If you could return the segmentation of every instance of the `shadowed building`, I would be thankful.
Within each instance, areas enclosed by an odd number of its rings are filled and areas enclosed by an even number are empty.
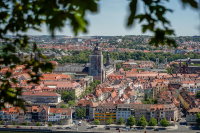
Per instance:
[[[103,56],[102,52],[98,46],[98,44],[97,44],[92,53],[89,57],[89,65],[90,63],[89,71],[89,75],[94,77],[95,80],[101,80],[99,81],[103,82],[107,79],[108,75],[112,74],[116,69],[115,64],[111,62],[109,53],[107,53],[105,66],[103,63]]]
[[[103,57],[102,52],[99,48],[97,44],[96,46],[93,51],[93,52],[89,57],[90,66],[89,69],[89,75],[93,76],[95,78],[93,79],[100,80],[102,83],[105,79],[104,72],[103,68],[104,69],[103,61]]]

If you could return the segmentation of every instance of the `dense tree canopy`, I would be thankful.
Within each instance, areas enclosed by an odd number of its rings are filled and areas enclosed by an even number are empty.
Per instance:
[[[66,91],[61,94],[62,99],[66,102],[73,100],[75,100],[76,99],[75,94],[75,92],[73,91]]]
[[[165,120],[167,119],[165,118],[161,120],[160,123],[161,126],[166,127],[170,125],[169,121]]]
[[[125,123],[125,122],[124,118],[119,118],[117,122],[117,124],[121,125]]]
[[[157,124],[157,120],[156,119],[152,117],[149,122],[148,125],[151,126],[156,126]]]
[[[37,58],[32,58],[22,59],[18,56],[18,51],[24,50],[30,43],[28,36],[26,34],[28,30],[42,31],[41,25],[46,25],[51,35],[54,36],[55,31],[60,30],[66,25],[70,27],[75,35],[81,32],[87,32],[88,20],[86,19],[86,15],[88,12],[97,13],[99,4],[97,0],[0,0],[0,35],[1,45],[3,45],[1,54],[0,55],[0,66],[7,66],[13,69],[18,65],[24,65],[26,69],[30,69],[33,71],[29,73],[32,79],[29,81],[37,83],[39,80],[39,74],[42,70],[44,72],[51,71],[53,67],[50,63],[46,62],[41,62],[41,60]],[[131,26],[138,22],[142,24],[142,31],[145,32],[149,31],[154,33],[154,37],[151,39],[150,43],[157,46],[167,44],[171,46],[175,46],[175,41],[168,37],[174,35],[174,30],[170,26],[170,22],[165,16],[167,12],[172,12],[164,5],[170,0],[131,0],[129,4],[129,8],[130,12],[127,22],[127,26]],[[21,94],[21,88],[12,87],[17,84],[17,80],[13,78],[11,72],[7,71],[6,74],[2,75],[0,80],[1,84],[0,97],[0,107],[2,107],[7,103],[19,106],[23,106],[23,101],[17,96]],[[180,0],[183,5],[187,5],[195,9],[199,8],[198,7],[198,2],[195,0]],[[32,52],[35,57],[44,58],[39,50],[38,50],[36,45],[32,45]],[[144,12],[138,12],[138,4],[142,4],[145,8]],[[13,38],[6,35],[11,34],[16,36]]]
[[[87,117],[86,116],[86,109],[84,108],[77,108],[76,111],[76,117],[80,119]]]
[[[143,116],[142,116],[137,123],[138,126],[146,127],[148,124],[148,123],[145,117]]]
[[[127,120],[127,121],[126,125],[131,127],[136,124],[136,121],[134,117],[132,116],[130,116]]]

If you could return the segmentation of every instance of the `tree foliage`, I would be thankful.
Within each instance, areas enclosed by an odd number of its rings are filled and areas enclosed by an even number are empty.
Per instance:
[[[131,127],[136,124],[136,121],[134,117],[132,116],[130,116],[127,120],[127,121],[126,125]]]
[[[68,105],[71,107],[75,105],[75,103],[76,105],[75,100],[70,100],[69,102],[68,100]]]
[[[192,58],[190,59],[196,58],[200,58],[200,55],[197,53],[178,54],[168,53],[158,52],[160,53],[146,52],[148,53],[140,52],[110,52],[110,57],[114,60],[126,60],[130,59],[139,60],[145,60],[156,61],[156,58],[159,58],[160,62],[160,63],[164,63],[166,57],[168,62],[173,61],[179,59]],[[87,63],[88,61],[88,57],[91,53],[91,51],[73,51],[69,52],[73,55],[66,57],[69,59],[65,60],[65,57],[64,57],[60,59],[54,59],[54,60],[59,62],[60,63]],[[122,67],[121,63],[117,63],[116,65],[117,69],[121,68]],[[78,55],[80,55],[85,55],[82,57]],[[175,66],[172,66],[173,70]]]
[[[76,99],[75,94],[75,92],[73,91],[66,91],[62,93],[61,96],[62,100],[65,100],[63,101],[68,102]]]
[[[96,121],[95,119],[93,123],[96,125],[99,125],[100,123],[100,121],[96,119]]]
[[[63,104],[59,107],[62,108],[67,108],[69,107],[65,104]]]
[[[81,119],[86,117],[86,109],[84,108],[77,108],[76,111],[76,117]]]
[[[113,119],[110,117],[106,122],[107,125],[109,125],[113,123]]]
[[[1,67],[6,66],[13,70],[17,65],[23,65],[26,67],[23,69],[30,69],[33,71],[29,73],[31,78],[30,82],[38,83],[39,79],[40,72],[44,72],[51,71],[53,67],[51,63],[45,62],[41,62],[41,57],[44,61],[45,57],[38,50],[36,44],[32,45],[32,52],[35,57],[39,57],[40,59],[32,57],[22,60],[18,55],[18,51],[23,51],[30,43],[29,39],[26,33],[28,30],[32,30],[41,31],[41,26],[46,25],[51,35],[54,36],[55,31],[60,30],[68,23],[75,35],[79,32],[86,32],[87,30],[88,21],[85,19],[86,12],[97,12],[98,8],[97,0],[74,0],[70,1],[60,0],[57,1],[53,0],[11,0],[0,0],[0,38],[2,47],[0,57],[0,63]],[[17,85],[17,79],[13,77],[11,72],[7,70],[6,74],[2,75],[0,80],[1,84],[0,97],[0,107],[3,107],[7,103],[17,106],[23,107],[23,101],[19,97],[21,93],[22,88],[18,87],[12,87]],[[11,33],[16,36],[13,38],[6,35]]]
[[[94,92],[95,89],[98,84],[100,84],[100,81],[98,80],[94,80],[94,81],[90,83],[88,87],[86,89],[84,93],[82,93],[81,97],[85,97],[84,96],[93,92]]]
[[[161,120],[160,123],[161,126],[166,127],[170,125],[169,121],[165,120],[167,119],[165,118]]]
[[[49,127],[52,127],[52,123],[50,121],[48,124]]]
[[[200,112],[196,114],[197,119],[196,120],[197,124],[200,125]]]
[[[196,94],[196,98],[199,99],[200,99],[200,92],[199,90]]]
[[[157,120],[156,119],[152,117],[149,122],[148,125],[151,126],[156,126],[157,124]]]
[[[141,103],[146,104],[157,104],[157,100],[156,99],[148,98],[141,101],[143,102]]]
[[[150,43],[151,44],[156,46],[163,45],[176,46],[176,45],[175,41],[171,38],[168,36],[174,36],[175,34],[174,30],[171,27],[170,22],[166,16],[167,13],[173,12],[173,10],[164,5],[171,1],[169,0],[131,0],[129,4],[130,13],[128,18],[127,25],[127,26],[131,26],[138,22],[141,24],[142,24],[142,32],[144,33],[148,31],[152,32],[154,33],[154,37],[151,38]],[[182,4],[185,6],[189,6],[193,8],[198,9],[198,4],[197,0],[181,0]],[[141,4],[144,8],[144,12],[138,12],[138,5]]]
[[[124,118],[119,118],[117,122],[117,124],[121,125],[125,123],[125,122]]]
[[[148,123],[145,117],[143,115],[138,122],[137,125],[140,126],[145,127],[149,124]]]
[[[41,123],[40,122],[36,122],[36,126],[41,126]]]

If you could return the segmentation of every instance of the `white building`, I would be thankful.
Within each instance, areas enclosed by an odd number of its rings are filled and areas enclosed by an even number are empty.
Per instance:
[[[23,92],[21,97],[27,102],[29,102],[35,104],[57,104],[61,102],[62,101],[61,99],[61,95],[54,92],[36,92],[30,91],[28,92]]]
[[[72,113],[71,109],[56,108],[50,108],[48,111],[48,121],[54,122],[56,121],[65,120],[63,119],[67,120],[72,119]]]

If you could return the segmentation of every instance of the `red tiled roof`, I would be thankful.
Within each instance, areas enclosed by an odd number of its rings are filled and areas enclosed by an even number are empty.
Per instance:
[[[76,82],[68,81],[45,81],[44,84],[46,86],[56,86],[56,88],[72,88],[72,89],[78,86],[80,86],[80,84]]]
[[[44,74],[41,76],[41,80],[55,80],[66,79],[70,79],[72,78],[68,75],[62,74]]]
[[[80,99],[76,105],[79,106],[84,106],[91,105],[89,106],[94,107],[98,106],[98,103],[90,101],[91,100],[81,99],[81,101]]]
[[[34,92],[30,91],[28,92],[24,92],[23,91],[22,96],[24,95],[25,96],[29,96],[27,95],[32,96],[59,96],[61,95],[54,92]]]
[[[51,113],[62,114],[71,115],[71,109],[57,108],[50,108],[49,112]]]

